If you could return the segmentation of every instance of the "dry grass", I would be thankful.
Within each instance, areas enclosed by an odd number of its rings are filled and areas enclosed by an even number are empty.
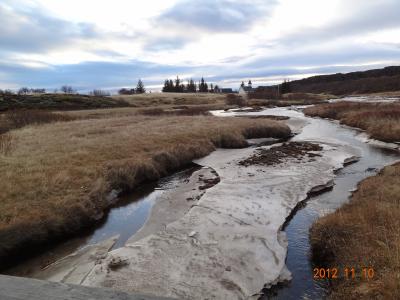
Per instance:
[[[127,95],[112,96],[113,99],[126,101],[126,102],[135,107],[161,106],[170,105],[196,105],[219,104],[223,104],[225,100],[225,94],[216,94],[208,93],[210,94],[192,93],[148,93],[150,94]]]
[[[388,142],[400,142],[400,103],[368,103],[346,102],[339,102],[335,103],[318,105],[305,109],[304,113],[310,116],[315,116],[340,120],[340,122],[347,125],[364,129],[372,138]]]
[[[128,103],[119,99],[115,99],[108,97],[91,96],[75,94],[44,94],[28,95],[6,94],[0,94],[0,111],[3,111],[17,109],[35,109],[58,110],[66,110],[89,109],[109,108],[126,107],[130,105]]]
[[[247,105],[247,101],[242,97],[238,95],[234,94],[227,94],[226,96],[225,103],[228,105],[233,105],[241,107],[243,107]]]
[[[333,285],[331,299],[399,299],[400,293],[400,171],[400,164],[395,164],[384,169],[380,174],[362,181],[357,192],[353,196],[350,202],[332,214],[326,216],[316,222],[311,229],[311,242],[314,260],[319,266],[336,267],[343,271],[345,267],[355,267],[358,271],[358,275],[355,280],[340,278],[332,281]],[[360,270],[364,267],[374,267],[375,275],[371,281],[360,277]]]
[[[205,116],[160,116],[154,117],[138,115],[132,110],[118,110],[117,114],[103,115],[98,118],[85,119],[34,126],[27,126],[17,130],[10,131],[13,143],[12,151],[6,155],[0,153],[0,257],[19,253],[14,251],[32,243],[41,243],[49,239],[79,230],[83,226],[93,223],[95,218],[109,206],[107,195],[113,189],[122,191],[132,189],[142,182],[156,179],[180,168],[194,159],[209,154],[216,146],[225,147],[241,147],[246,146],[245,138],[264,137],[286,138],[291,132],[285,124],[269,120],[254,120],[242,118],[221,118]],[[94,111],[85,113],[87,118]]]
[[[0,155],[8,155],[10,152],[12,148],[12,135],[8,133],[3,133],[5,134],[0,134]]]

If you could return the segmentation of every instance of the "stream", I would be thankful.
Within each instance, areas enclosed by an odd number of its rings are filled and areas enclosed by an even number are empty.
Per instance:
[[[306,124],[298,135],[293,137],[291,141],[307,141],[316,142],[320,141],[345,143],[358,150],[360,158],[358,162],[353,163],[337,171],[334,186],[330,191],[314,196],[298,204],[292,215],[282,228],[286,234],[288,241],[288,249],[286,261],[287,267],[292,274],[292,280],[287,283],[279,284],[263,292],[266,294],[260,299],[322,299],[326,294],[327,282],[313,280],[310,258],[309,230],[315,220],[324,215],[333,211],[345,203],[360,181],[367,177],[375,175],[381,168],[398,160],[400,156],[397,151],[386,149],[366,143],[359,137],[360,132],[331,121],[306,117],[302,113],[300,107],[267,109],[260,112],[237,113],[218,111],[213,114],[220,116],[261,116],[265,115],[286,116]],[[47,251],[8,270],[6,274],[30,277],[39,277],[41,268],[58,259],[91,244],[98,243],[119,233],[119,238],[112,249],[119,248],[144,225],[151,211],[153,205],[164,191],[185,184],[193,173],[198,170],[200,166],[194,166],[163,179],[157,183],[146,185],[132,193],[121,198],[117,205],[110,209],[109,213],[95,229],[85,233],[81,236],[51,247]]]
[[[358,162],[349,165],[338,171],[333,189],[324,193],[314,196],[299,204],[294,216],[288,222],[284,228],[288,239],[288,252],[286,260],[286,264],[293,277],[289,283],[279,285],[267,291],[263,299],[322,299],[326,294],[327,281],[313,280],[312,271],[313,267],[310,260],[309,230],[314,222],[320,217],[335,210],[348,201],[351,192],[355,190],[359,182],[367,177],[373,176],[382,168],[398,160],[400,156],[398,151],[383,148],[365,143],[358,137],[360,131],[339,125],[338,123],[322,119],[316,119],[305,117],[303,113],[297,109],[279,108],[274,108],[255,113],[247,113],[247,115],[265,115],[288,116],[292,118],[306,119],[310,123],[303,128],[302,132],[294,137],[291,141],[307,141],[318,140],[322,137],[339,140],[341,142],[345,142],[360,150],[360,158]]]

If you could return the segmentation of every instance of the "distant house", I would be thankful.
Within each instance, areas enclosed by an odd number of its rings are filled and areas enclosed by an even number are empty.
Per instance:
[[[229,93],[233,93],[235,92],[231,89],[233,88],[221,88],[220,91],[220,93],[229,94]]]
[[[243,81],[239,89],[239,95],[243,96],[243,97],[247,98],[248,94],[249,93],[254,91],[256,89],[253,89],[251,80],[250,79],[247,86],[246,86]]]

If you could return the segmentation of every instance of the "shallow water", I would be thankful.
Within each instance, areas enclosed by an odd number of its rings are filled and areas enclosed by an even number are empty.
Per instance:
[[[121,196],[117,204],[112,207],[106,215],[94,228],[64,242],[53,245],[49,245],[47,249],[42,250],[32,257],[22,260],[19,264],[4,272],[4,274],[28,277],[40,277],[40,270],[51,263],[88,245],[97,243],[116,235],[120,237],[111,249],[115,249],[123,246],[127,240],[137,232],[145,223],[151,211],[153,205],[165,190],[172,189],[188,181],[193,172],[199,169],[199,166],[193,165],[182,171],[161,179],[157,182],[143,185],[132,193]]]
[[[291,271],[293,278],[289,283],[273,290],[272,293],[261,299],[322,299],[326,294],[327,281],[317,281],[313,279],[312,266],[310,258],[309,230],[314,221],[325,214],[333,211],[348,201],[351,191],[355,189],[358,183],[365,178],[376,174],[379,169],[394,162],[400,158],[399,152],[381,148],[363,142],[357,138],[359,131],[343,127],[333,122],[320,119],[312,119],[304,116],[301,112],[284,108],[263,110],[262,114],[273,115],[285,115],[293,117],[307,118],[311,123],[304,127],[302,133],[292,139],[297,141],[310,140],[317,140],[323,138],[334,139],[358,148],[360,152],[360,160],[338,171],[335,180],[335,185],[332,190],[309,199],[304,203],[300,207],[284,229],[288,239],[288,253],[286,261],[287,267]]]

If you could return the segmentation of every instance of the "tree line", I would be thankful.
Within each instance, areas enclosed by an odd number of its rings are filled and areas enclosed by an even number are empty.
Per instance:
[[[203,77],[201,79],[197,84],[193,79],[188,79],[186,84],[177,76],[176,80],[168,79],[164,80],[164,85],[162,89],[162,92],[166,92],[166,93],[170,92],[179,93],[195,93],[197,92],[202,93],[206,93],[211,92],[209,93],[219,92],[219,88],[216,84],[215,86],[211,83],[210,85],[205,81]]]
[[[143,81],[140,79],[139,78],[136,88],[122,88],[117,92],[121,95],[125,95],[142,94],[146,92],[146,90]]]

